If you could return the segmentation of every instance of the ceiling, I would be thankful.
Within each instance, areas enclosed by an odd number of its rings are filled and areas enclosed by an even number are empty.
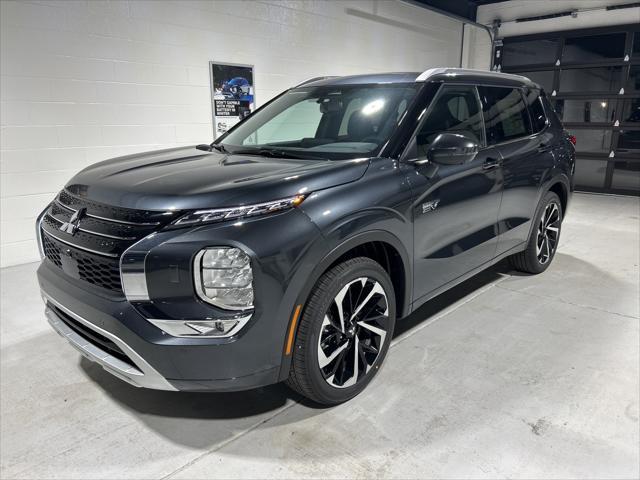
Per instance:
[[[436,8],[474,21],[476,20],[476,12],[478,6],[501,2],[507,0],[425,0],[414,0],[415,2]]]

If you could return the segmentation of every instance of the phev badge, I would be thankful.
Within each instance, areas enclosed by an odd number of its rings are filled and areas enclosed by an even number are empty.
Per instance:
[[[440,201],[441,200],[437,199],[422,204],[422,214],[427,213],[433,211],[437,208]]]

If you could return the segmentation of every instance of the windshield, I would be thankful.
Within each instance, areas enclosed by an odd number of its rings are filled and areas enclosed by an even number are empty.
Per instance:
[[[240,153],[287,156],[314,159],[346,159],[375,155],[390,137],[415,95],[418,87],[414,84],[384,84],[380,85],[362,85],[307,87],[292,89],[247,119],[235,129],[222,138],[221,142],[225,149],[233,153]]]

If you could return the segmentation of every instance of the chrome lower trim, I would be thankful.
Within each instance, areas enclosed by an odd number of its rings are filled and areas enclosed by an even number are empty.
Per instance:
[[[151,323],[169,335],[181,338],[207,339],[218,338],[228,338],[237,334],[249,321],[252,317],[252,312],[251,314],[217,319],[210,319],[212,318],[193,320],[176,320],[154,319],[146,319]],[[223,335],[205,335],[199,334],[197,330],[188,326],[189,322],[217,321],[215,320],[231,320],[239,322],[233,328]]]
[[[85,339],[67,326],[54,310],[47,305],[45,311],[49,323],[55,331],[64,338],[86,358],[101,365],[106,371],[123,380],[135,386],[159,390],[178,391],[168,381],[120,338],[88,321],[62,305],[44,292],[41,292],[44,300],[61,310],[86,327],[113,341],[131,360],[134,364],[133,366],[113,356]]]

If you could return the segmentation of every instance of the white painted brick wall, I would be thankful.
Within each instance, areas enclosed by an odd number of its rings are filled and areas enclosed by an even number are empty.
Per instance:
[[[254,64],[257,104],[263,103],[290,85],[316,75],[418,70],[438,65],[458,65],[461,25],[454,20],[396,0],[324,1],[320,0],[120,1],[20,1],[2,0],[0,4],[1,32],[0,71],[1,75],[0,264],[6,266],[37,260],[34,221],[38,213],[77,170],[97,161],[128,153],[211,141],[212,133],[208,64],[209,60]]]

